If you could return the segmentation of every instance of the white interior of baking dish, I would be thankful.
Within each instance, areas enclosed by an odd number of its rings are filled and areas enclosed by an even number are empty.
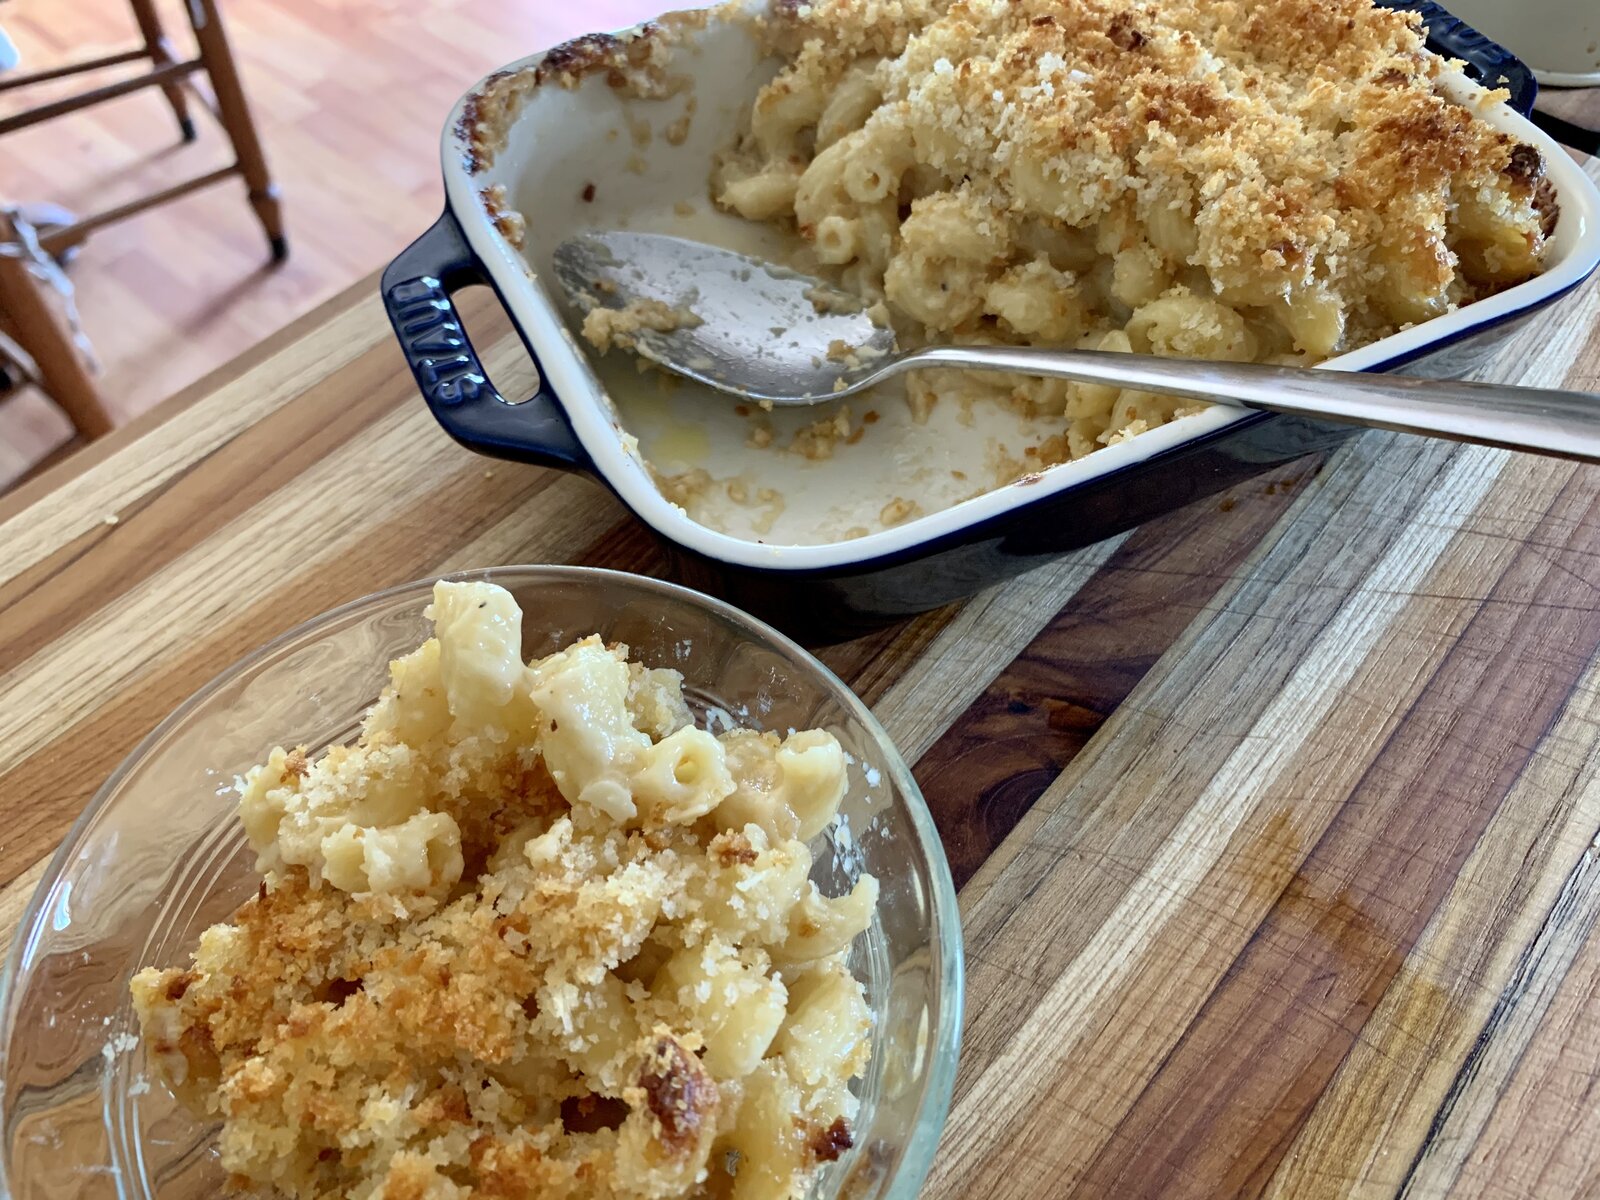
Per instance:
[[[925,425],[916,425],[899,396],[853,402],[856,417],[872,408],[880,419],[824,462],[746,445],[751,425],[726,396],[638,371],[631,357],[617,352],[597,361],[569,328],[548,263],[552,248],[577,229],[622,227],[692,237],[751,252],[781,253],[781,233],[714,210],[708,195],[712,157],[731,141],[758,88],[776,72],[744,25],[714,16],[701,28],[684,31],[671,68],[693,78],[693,86],[665,101],[630,97],[596,71],[572,89],[546,82],[523,104],[491,166],[471,174],[459,121],[472,92],[447,122],[442,156],[449,202],[536,353],[588,455],[626,502],[660,533],[725,562],[797,569],[839,566],[901,551],[1225,428],[1248,415],[1219,407],[1169,423],[1032,478],[951,504],[981,482],[992,442],[1004,443],[1013,455],[1042,438],[1039,428],[996,406],[977,405],[972,424],[963,423],[958,405],[941,403]],[[1322,364],[1334,370],[1366,370],[1409,359],[1426,347],[1502,321],[1575,285],[1600,262],[1600,201],[1593,184],[1554,141],[1503,105],[1484,112],[1489,121],[1542,149],[1562,210],[1545,273],[1537,279]],[[747,481],[751,502],[735,505],[720,488],[711,518],[725,533],[698,522],[661,496],[643,459],[667,476],[696,467]],[[526,222],[525,246],[512,246],[485,210],[482,193],[497,183]],[[897,498],[915,499],[928,513],[887,529],[871,518]],[[775,414],[776,444],[821,415],[813,409]],[[1462,97],[1478,90],[1459,76],[1445,85]],[[693,100],[686,138],[668,137],[669,129],[683,121]],[[760,487],[779,493],[782,504],[756,502]],[[543,61],[536,55],[506,69],[526,72]]]

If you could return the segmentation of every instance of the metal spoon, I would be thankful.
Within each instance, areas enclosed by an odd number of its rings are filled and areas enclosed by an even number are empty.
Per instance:
[[[808,405],[849,396],[905,371],[932,367],[1006,371],[1124,387],[1228,405],[1526,450],[1587,461],[1600,461],[1600,396],[1576,392],[1430,380],[1380,373],[1345,372],[1051,348],[951,346],[896,353],[893,332],[874,323],[860,303],[821,281],[745,255],[693,241],[645,232],[586,233],[560,244],[554,255],[556,274],[581,310],[623,309],[638,301],[654,301],[677,315],[655,321],[675,328],[629,330],[629,349],[667,369],[742,399],[769,405]]]

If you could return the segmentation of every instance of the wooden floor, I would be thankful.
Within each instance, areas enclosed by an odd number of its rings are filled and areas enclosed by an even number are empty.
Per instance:
[[[283,193],[291,248],[289,263],[271,270],[263,236],[236,179],[93,235],[71,268],[82,316],[104,366],[103,387],[118,416],[125,420],[234,357],[312,306],[375,270],[425,227],[442,203],[436,150],[443,120],[454,100],[483,73],[568,36],[641,20],[666,7],[660,0],[590,0],[581,6],[544,0],[224,0],[224,12],[270,161]],[[14,135],[0,142],[0,202],[54,201],[81,213],[104,208],[230,161],[227,143],[202,111],[200,141],[184,146],[160,92],[152,89]],[[135,46],[134,23],[125,0],[10,0],[0,6],[0,24],[20,47],[26,72]],[[26,391],[0,402],[0,489],[69,436],[68,423],[39,395]],[[0,112],[12,112],[70,89],[48,84],[1,98]],[[181,0],[160,0],[170,36],[187,32]]]

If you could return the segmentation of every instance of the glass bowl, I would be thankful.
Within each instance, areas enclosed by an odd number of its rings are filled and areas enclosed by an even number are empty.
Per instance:
[[[421,612],[431,593],[432,580],[396,587],[334,610],[291,631],[222,674],[164,720],[108,779],[58,851],[21,921],[0,988],[0,1194],[18,1200],[212,1200],[224,1177],[214,1151],[214,1128],[193,1120],[148,1071],[128,993],[129,977],[142,966],[183,964],[204,927],[227,917],[258,885],[235,811],[234,779],[276,744],[323,746],[348,739],[386,681],[387,663],[430,634]],[[958,910],[950,871],[925,803],[904,762],[870,712],[840,680],[795,643],[736,609],[681,587],[614,572],[573,567],[508,567],[454,576],[496,582],[513,592],[524,612],[524,655],[543,656],[590,632],[627,643],[640,661],[681,671],[691,708],[766,730],[819,727],[833,731],[854,761],[840,818],[814,843],[815,878],[825,894],[840,894],[864,871],[882,882],[878,916],[852,948],[852,967],[864,983],[875,1020],[875,1054],[862,1081],[856,1146],[825,1171],[812,1196],[912,1200],[928,1171],[947,1112],[955,1074],[962,1006],[962,957]]]

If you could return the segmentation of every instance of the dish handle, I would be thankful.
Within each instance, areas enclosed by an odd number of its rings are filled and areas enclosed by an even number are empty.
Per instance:
[[[1441,56],[1462,60],[1467,64],[1469,76],[1486,88],[1506,88],[1509,93],[1508,106],[1525,118],[1530,115],[1539,88],[1531,70],[1514,54],[1448,11],[1433,0],[1376,0],[1383,8],[1420,14],[1425,28],[1428,48]]]
[[[591,461],[577,439],[536,355],[528,347],[541,381],[533,397],[521,402],[508,401],[494,386],[465,331],[451,296],[469,284],[492,284],[491,278],[469,245],[453,213],[447,208],[436,223],[388,265],[379,285],[386,311],[424,399],[445,431],[467,448],[485,455],[555,467],[588,469]]]

